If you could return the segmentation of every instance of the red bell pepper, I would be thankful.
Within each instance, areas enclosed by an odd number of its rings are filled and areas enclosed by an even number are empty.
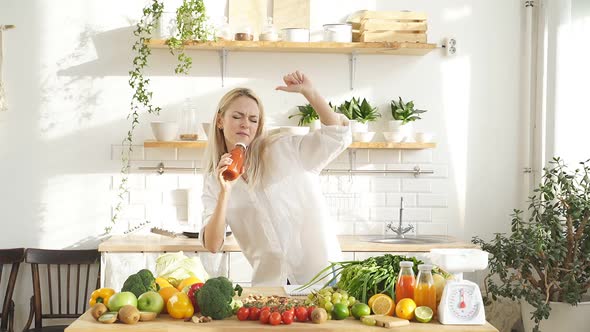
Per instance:
[[[198,291],[204,284],[205,283],[196,283],[192,285],[191,285],[187,294],[193,305],[195,313],[200,312],[200,308],[198,306],[197,302],[196,295]]]

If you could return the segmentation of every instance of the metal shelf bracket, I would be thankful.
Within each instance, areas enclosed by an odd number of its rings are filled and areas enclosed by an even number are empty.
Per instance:
[[[357,52],[358,51],[353,51],[350,55],[349,57],[350,83],[350,90],[354,90],[354,85],[356,73]]]
[[[219,52],[221,71],[221,86],[224,87],[225,85],[225,78],[227,75],[227,59],[228,51],[226,48],[222,48]]]

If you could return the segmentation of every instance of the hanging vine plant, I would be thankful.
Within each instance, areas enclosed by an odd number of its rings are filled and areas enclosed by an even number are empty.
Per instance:
[[[122,143],[123,147],[121,154],[122,163],[121,174],[121,180],[118,190],[118,202],[114,209],[110,226],[105,227],[105,233],[110,233],[117,220],[122,209],[125,196],[129,193],[128,182],[130,167],[130,157],[133,150],[133,136],[142,112],[158,115],[162,107],[152,105],[153,92],[149,89],[150,79],[144,77],[144,70],[148,65],[148,59],[151,52],[149,45],[153,33],[156,28],[164,9],[164,4],[159,0],[153,0],[143,10],[143,16],[137,24],[134,34],[137,38],[131,49],[136,52],[132,65],[132,69],[129,73],[129,84],[134,91],[130,104],[130,109],[127,119],[131,120],[130,127]],[[204,41],[213,39],[213,29],[208,25],[206,11],[203,0],[183,0],[182,5],[176,10],[176,27],[177,32],[175,36],[167,40],[170,52],[177,55],[178,63],[174,71],[177,74],[187,74],[192,66],[192,58],[184,52],[184,46],[190,41]]]

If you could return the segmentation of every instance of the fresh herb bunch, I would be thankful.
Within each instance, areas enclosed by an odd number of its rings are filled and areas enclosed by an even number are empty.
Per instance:
[[[291,115],[288,118],[290,119],[296,116],[300,117],[298,124],[299,126],[303,126],[311,124],[314,120],[318,120],[319,116],[313,107],[308,103],[308,104],[301,106],[297,106],[299,113]]]
[[[414,264],[414,274],[418,273],[417,266],[424,262],[413,257],[386,254],[382,256],[372,257],[362,261],[350,261],[334,262],[322,270],[307,283],[299,288],[304,289],[325,279],[330,278],[325,285],[326,286],[340,278],[337,284],[338,288],[346,290],[350,296],[353,296],[365,304],[371,296],[378,293],[386,293],[393,298],[394,296],[394,290],[400,269],[399,263],[402,261],[412,261]]]
[[[550,317],[550,301],[568,303],[574,305],[580,302],[590,287],[590,160],[580,163],[581,167],[571,172],[560,158],[554,158],[550,167],[545,168],[541,183],[530,198],[528,222],[522,219],[522,211],[515,210],[513,214],[511,235],[497,234],[489,243],[476,236],[472,241],[491,254],[489,262],[490,274],[485,278],[486,291],[495,301],[499,295],[512,300],[521,299],[526,301],[536,309],[531,315],[536,324],[534,331],[539,331],[539,322]]]
[[[177,57],[179,62],[175,70],[175,74],[187,74],[192,66],[192,58],[184,53],[184,46],[187,41],[205,41],[213,38],[213,30],[207,22],[208,18],[203,0],[184,0],[182,4],[177,10],[176,15],[177,27],[178,27],[176,36],[169,39],[168,44],[171,54],[179,53]]]
[[[391,110],[392,116],[394,120],[401,120],[403,125],[413,121],[421,119],[419,115],[426,112],[425,110],[414,109],[414,102],[410,101],[406,103],[403,102],[401,97],[399,97],[399,101],[397,102],[394,100],[391,101]]]

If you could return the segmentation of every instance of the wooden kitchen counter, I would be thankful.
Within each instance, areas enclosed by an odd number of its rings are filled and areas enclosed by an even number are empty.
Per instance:
[[[207,251],[201,244],[199,240],[182,237],[173,238],[154,234],[138,234],[136,235],[115,235],[106,240],[99,245],[98,250],[102,252],[157,252],[192,251],[196,252]],[[475,248],[476,246],[470,243],[464,242],[458,239],[449,237],[438,237],[448,239],[452,242],[445,243],[425,244],[389,244],[368,242],[365,240],[373,236],[363,236],[341,235],[338,237],[342,251],[347,252],[427,252],[434,248]],[[228,236],[221,250],[223,252],[240,252],[241,250],[234,237]]]
[[[87,312],[64,330],[68,332],[117,331],[155,332],[162,331],[234,331],[252,331],[284,329],[292,330],[353,332],[364,331],[382,332],[387,330],[380,327],[372,327],[364,325],[357,320],[350,318],[341,321],[331,320],[323,324],[314,324],[310,322],[301,323],[295,322],[289,325],[272,326],[255,321],[238,321],[236,316],[207,323],[196,324],[177,319],[173,319],[166,315],[160,315],[156,320],[149,322],[142,322],[132,325],[128,325],[120,323],[110,324],[103,324],[96,321],[91,317],[91,313]],[[479,326],[442,325],[437,322],[425,323],[412,322],[409,326],[395,328],[394,331],[414,331],[418,332],[435,331],[450,331],[465,332],[469,331],[480,332],[499,332],[489,323]],[[245,297],[249,294],[274,295],[285,295],[283,288],[279,287],[268,287],[266,288],[246,288],[241,296]]]

